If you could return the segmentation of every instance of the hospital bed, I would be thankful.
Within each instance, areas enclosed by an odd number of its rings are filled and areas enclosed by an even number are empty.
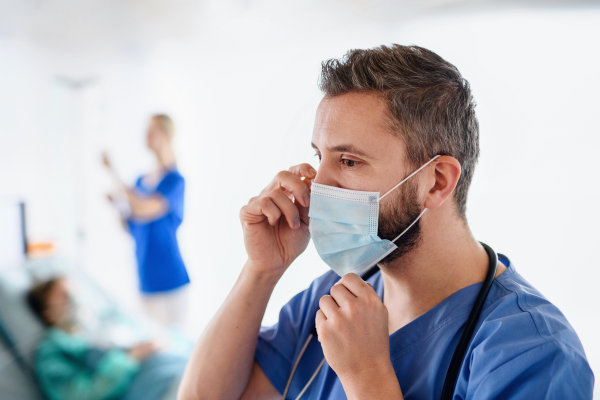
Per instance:
[[[29,309],[25,299],[26,293],[36,280],[44,280],[56,276],[67,276],[74,283],[75,293],[82,315],[87,317],[84,321],[86,336],[99,347],[128,347],[140,341],[151,339],[159,335],[168,342],[168,363],[154,361],[154,366],[142,369],[136,378],[138,381],[135,387],[150,387],[154,384],[154,393],[149,392],[128,394],[127,399],[138,399],[175,400],[178,382],[193,345],[176,331],[163,331],[159,327],[143,317],[130,315],[120,307],[84,273],[64,259],[48,259],[50,260],[29,261],[17,266],[0,270],[0,400],[45,400],[37,384],[33,371],[33,359],[36,346],[45,329]]]

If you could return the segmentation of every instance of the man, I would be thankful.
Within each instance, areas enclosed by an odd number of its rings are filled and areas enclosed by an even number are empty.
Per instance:
[[[320,160],[318,173],[306,163],[277,174],[270,185],[243,207],[240,214],[248,259],[232,291],[200,339],[186,371],[180,391],[180,399],[279,399],[285,391],[288,399],[440,399],[450,361],[491,262],[481,244],[471,235],[466,219],[467,194],[479,153],[479,134],[470,87],[455,67],[427,49],[395,45],[368,50],[352,50],[343,59],[324,62],[320,86],[325,95],[317,111],[312,144]],[[458,374],[454,395],[464,399],[592,399],[593,377],[577,335],[561,313],[518,274],[509,259],[500,255],[496,274]],[[279,324],[261,330],[260,323],[272,290],[283,273],[308,245],[311,233],[320,256],[337,272],[362,272],[370,259],[377,261],[381,271],[364,282],[357,274],[328,272],[315,280],[307,290],[297,295],[281,310]],[[377,214],[367,215],[368,225],[378,229],[365,236],[360,211],[360,192],[369,192],[369,201],[380,202]],[[315,323],[319,340],[310,336]],[[373,246],[394,251],[367,250]]]

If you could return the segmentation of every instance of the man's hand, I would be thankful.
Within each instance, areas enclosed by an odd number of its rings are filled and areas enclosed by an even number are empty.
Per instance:
[[[241,209],[240,214],[248,260],[247,266],[256,272],[265,273],[283,274],[285,270],[306,248],[310,239],[308,228],[308,210],[310,199],[310,182],[316,175],[316,171],[308,164],[302,164],[279,173],[265,189],[258,196],[253,198]]]
[[[241,209],[240,214],[248,260],[230,293],[200,338],[189,361],[181,383],[178,398],[182,400],[215,399],[277,399],[281,396],[254,359],[262,319],[275,285],[285,270],[297,256],[305,250],[310,238],[308,230],[308,211],[311,181],[317,173],[309,164],[303,164],[277,174],[273,180],[258,196],[253,198]]]
[[[339,377],[349,399],[372,396],[389,399],[402,398],[398,382],[390,358],[388,323],[388,314],[387,309],[371,286],[355,274],[350,273],[344,276],[330,291],[331,295],[323,296],[320,300],[320,308],[316,316],[316,327],[326,360]]]

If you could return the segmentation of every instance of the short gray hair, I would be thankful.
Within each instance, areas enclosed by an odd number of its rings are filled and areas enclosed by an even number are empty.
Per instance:
[[[466,220],[466,204],[468,191],[479,155],[479,125],[475,113],[475,103],[468,83],[462,76],[456,67],[433,52],[422,47],[395,45],[363,50],[350,50],[341,59],[331,59],[323,62],[319,86],[328,98],[352,92],[373,92],[382,96],[389,106],[391,128],[405,143],[408,161],[416,168],[438,154],[452,156],[460,162],[462,171],[454,194],[459,216]]]

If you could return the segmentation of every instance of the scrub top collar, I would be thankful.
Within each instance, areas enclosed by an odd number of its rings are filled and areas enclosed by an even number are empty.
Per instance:
[[[168,175],[172,173],[177,172],[177,167],[175,163],[172,166],[162,169],[158,178],[155,182],[152,182],[152,184],[148,185],[145,179],[147,175],[143,175],[139,177],[136,186],[144,193],[148,194],[156,192],[157,188],[164,182]]]

